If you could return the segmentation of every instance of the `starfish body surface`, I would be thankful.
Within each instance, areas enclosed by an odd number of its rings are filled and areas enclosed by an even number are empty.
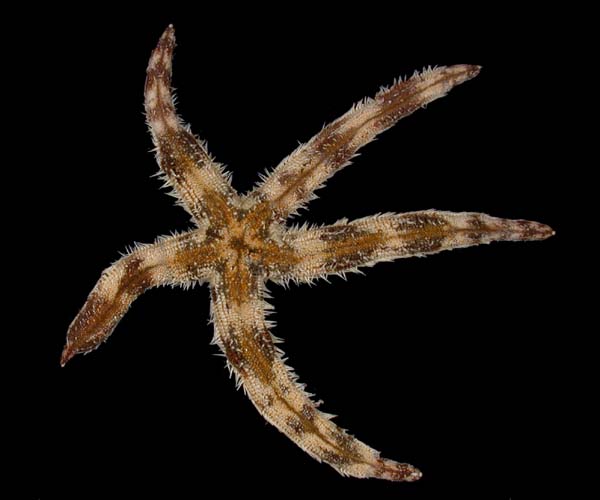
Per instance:
[[[285,220],[314,197],[313,192],[335,173],[346,166],[359,149],[401,119],[446,94],[452,88],[478,75],[479,66],[459,65],[428,70],[381,90],[374,98],[363,100],[282,161],[257,187],[244,196],[235,192],[223,167],[212,159],[204,146],[176,116],[171,87],[171,66],[175,40],[173,26],[167,27],[150,59],[145,87],[145,109],[162,174],[198,227],[188,232],[158,239],[154,244],[140,245],[105,270],[69,329],[61,361],[62,366],[75,355],[93,350],[108,338],[133,301],[148,288],[166,284],[187,286],[197,283],[209,283],[214,340],[226,356],[228,365],[256,408],[270,422],[305,451],[345,475],[411,482],[421,477],[420,471],[411,465],[382,458],[379,453],[337,426],[328,414],[322,413],[285,363],[270,330],[272,325],[266,318],[270,306],[265,302],[267,281],[304,283],[332,274],[341,274],[383,261],[503,240],[520,241],[545,239],[554,233],[548,226],[532,221],[501,219],[478,213],[455,213],[431,210],[399,214],[383,214],[350,222],[343,220],[327,227],[285,227]]]

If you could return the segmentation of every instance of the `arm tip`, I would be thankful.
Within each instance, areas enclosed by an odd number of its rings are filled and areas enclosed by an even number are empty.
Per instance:
[[[165,46],[163,45],[169,46],[173,46],[175,41],[175,30],[173,24],[169,24],[161,36],[158,43],[158,47]]]
[[[69,344],[67,343],[64,348],[61,355],[60,364],[61,367],[64,367],[69,360],[76,354]]]
[[[480,74],[482,67],[479,65],[458,64],[460,65],[451,66],[447,68],[450,74],[453,75],[456,80],[456,83],[459,84],[474,78]]]

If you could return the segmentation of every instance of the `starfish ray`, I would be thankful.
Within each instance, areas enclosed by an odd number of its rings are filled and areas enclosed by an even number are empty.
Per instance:
[[[162,175],[197,225],[192,231],[161,238],[149,245],[139,245],[105,270],[69,328],[61,360],[63,367],[74,355],[95,349],[108,338],[133,301],[148,288],[166,284],[187,286],[207,282],[210,288],[214,341],[226,355],[228,366],[262,416],[318,461],[327,463],[343,475],[413,482],[421,477],[420,471],[411,465],[382,458],[379,453],[340,428],[319,408],[288,368],[272,334],[265,283],[306,283],[331,274],[341,274],[383,261],[428,254],[495,241],[543,240],[553,234],[552,228],[537,222],[501,219],[478,213],[455,213],[432,210],[399,214],[384,214],[352,221],[343,220],[325,227],[285,227],[285,220],[311,199],[327,179],[347,165],[359,149],[402,118],[448,93],[452,88],[478,75],[479,66],[459,65],[429,69],[380,90],[374,98],[361,101],[286,158],[250,192],[242,196],[232,188],[228,174],[176,114],[171,87],[172,59],[175,42],[173,26],[167,28],[150,58],[145,87],[145,109]]]

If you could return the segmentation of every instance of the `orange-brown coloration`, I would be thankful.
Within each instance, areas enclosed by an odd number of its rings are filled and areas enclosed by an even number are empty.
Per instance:
[[[382,261],[502,240],[522,241],[543,239],[553,234],[549,227],[535,222],[499,219],[482,214],[427,211],[396,215],[389,214],[318,228],[287,229],[284,219],[308,201],[325,180],[346,165],[359,148],[406,115],[446,94],[451,88],[477,75],[478,66],[460,65],[425,71],[378,93],[374,98],[360,103],[286,158],[265,181],[247,196],[236,194],[221,166],[212,159],[201,142],[182,123],[176,114],[171,93],[171,62],[175,41],[173,27],[166,29],[149,61],[145,91],[146,113],[163,176],[199,227],[187,233],[158,240],[153,244],[139,247],[106,270],[69,328],[61,361],[63,365],[75,355],[95,349],[109,336],[134,299],[150,287],[167,284],[187,285],[207,281],[211,289],[211,308],[215,329],[215,341],[227,356],[228,365],[261,415],[308,453],[346,475],[402,481],[416,481],[422,474],[413,466],[379,457],[379,453],[335,425],[296,381],[295,375],[286,366],[270,332],[265,282],[309,282],[317,278],[356,270],[358,266],[372,265]]]

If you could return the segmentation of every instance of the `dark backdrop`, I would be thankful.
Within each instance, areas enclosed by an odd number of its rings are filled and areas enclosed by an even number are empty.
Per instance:
[[[555,443],[547,439],[560,378],[547,353],[558,347],[545,337],[561,300],[552,271],[558,258],[562,225],[555,193],[562,188],[548,162],[559,157],[546,77],[549,58],[563,58],[546,22],[500,12],[476,12],[431,20],[429,9],[405,15],[374,5],[324,18],[320,12],[239,11],[216,14],[201,11],[129,16],[116,12],[55,12],[25,36],[37,37],[28,61],[33,67],[31,101],[40,103],[45,141],[41,145],[50,160],[39,167],[41,199],[36,239],[50,244],[45,254],[51,266],[39,274],[32,254],[36,309],[21,313],[30,343],[15,387],[16,406],[14,466],[22,473],[21,488],[42,498],[67,495],[141,498],[163,490],[167,498],[207,497],[213,490],[277,498],[292,492],[303,497],[356,494],[369,498],[513,498],[548,481]],[[144,74],[148,56],[163,29],[172,21],[177,31],[174,84],[178,90],[180,114],[209,145],[210,151],[233,171],[234,187],[247,191],[261,173],[359,100],[398,77],[430,65],[471,63],[483,65],[482,75],[403,121],[361,151],[361,157],[334,178],[298,220],[325,223],[382,212],[438,208],[536,220],[553,225],[559,234],[545,243],[502,243],[378,265],[348,279],[284,289],[272,285],[277,335],[283,338],[290,363],[341,425],[389,458],[412,463],[424,470],[423,480],[410,485],[344,478],[309,457],[262,419],[241,391],[236,391],[210,337],[208,288],[151,290],[137,301],[106,345],[60,369],[59,358],[66,330],[102,270],[133,242],[151,242],[155,236],[190,227],[188,216],[161,189],[142,112]]]

